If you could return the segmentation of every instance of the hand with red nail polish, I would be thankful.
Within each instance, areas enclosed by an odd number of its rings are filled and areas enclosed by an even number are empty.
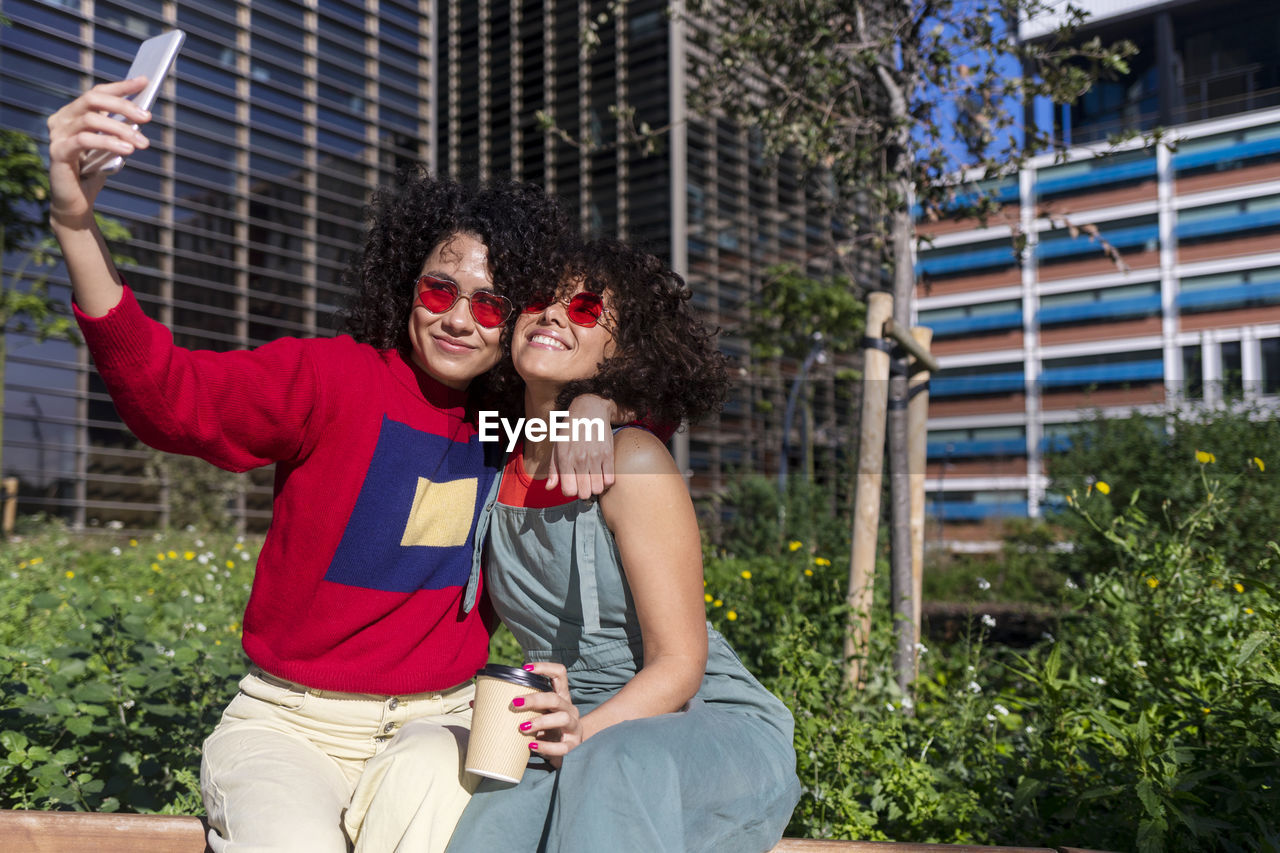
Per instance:
[[[513,701],[513,705],[519,701],[523,710],[537,710],[543,715],[533,722],[519,725],[520,731],[525,732],[533,731],[537,739],[529,743],[529,749],[542,755],[555,767],[559,767],[564,757],[585,739],[579,711],[570,698],[566,668],[561,664],[548,662],[536,662],[525,665],[525,669],[552,678],[553,691],[532,694]]]

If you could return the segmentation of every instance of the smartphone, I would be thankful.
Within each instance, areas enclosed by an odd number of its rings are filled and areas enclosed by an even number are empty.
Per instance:
[[[142,109],[150,110],[158,95],[161,86],[185,39],[185,33],[180,30],[173,30],[148,39],[140,45],[125,80],[145,75],[149,81],[144,89],[129,98]],[[124,166],[124,156],[110,151],[92,150],[86,151],[81,161],[80,174],[85,176],[100,172],[113,175]],[[112,114],[111,118],[124,121],[124,115]],[[136,130],[137,124],[130,124]]]

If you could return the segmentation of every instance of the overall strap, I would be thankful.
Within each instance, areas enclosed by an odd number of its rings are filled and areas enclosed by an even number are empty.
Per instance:
[[[601,630],[599,601],[596,570],[596,530],[598,522],[599,506],[597,501],[592,500],[585,506],[581,506],[574,523],[573,542],[574,552],[578,569],[579,589],[584,631],[587,635]]]
[[[501,465],[495,475],[476,524],[470,574],[466,585],[462,607],[464,613],[469,613],[475,607],[477,596],[485,543],[506,465]]]

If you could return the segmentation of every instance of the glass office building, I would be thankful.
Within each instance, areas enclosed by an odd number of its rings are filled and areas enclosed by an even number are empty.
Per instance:
[[[0,10],[13,24],[0,31],[0,124],[44,139],[46,115],[94,83],[123,76],[139,41],[171,27],[187,31],[186,45],[155,109],[150,149],[136,154],[101,194],[99,209],[130,229],[124,272],[147,312],[170,326],[183,346],[220,350],[253,346],[283,335],[332,335],[334,313],[344,300],[339,276],[360,241],[363,205],[371,189],[411,162],[456,177],[511,177],[540,183],[565,200],[585,228],[641,241],[687,276],[698,307],[725,332],[721,344],[742,370],[732,398],[719,419],[676,438],[674,446],[699,496],[722,489],[737,472],[777,470],[784,407],[795,365],[754,365],[742,332],[749,301],[771,265],[787,261],[813,274],[827,273],[829,225],[791,164],[766,163],[759,140],[726,123],[689,115],[686,104],[700,58],[683,24],[670,20],[662,0],[631,0],[596,30],[598,44],[584,48],[583,26],[614,7],[600,0],[460,0],[345,2],[118,0],[0,0]],[[169,521],[170,495],[149,451],[121,424],[82,347],[11,334],[5,399],[4,474],[19,479],[20,512],[60,515],[78,526],[116,522],[138,529]],[[850,436],[850,385],[837,383],[830,363],[814,370],[812,414],[805,429],[817,449],[808,463],[826,478],[840,471],[838,448]],[[270,518],[270,469],[242,476],[236,512],[254,530]],[[670,129],[651,151],[619,142],[629,123],[609,110],[622,99],[636,106],[635,123]],[[791,470],[802,466],[801,418],[796,417]],[[66,303],[65,274],[54,269],[51,291]],[[547,133],[538,113],[549,115],[563,134]]]
[[[401,164],[422,160],[431,166],[431,4],[382,0],[376,3],[203,0],[198,3],[145,0],[115,2],[2,0],[0,10],[12,23],[0,32],[0,125],[46,138],[45,116],[94,83],[123,77],[139,41],[175,26],[189,34],[181,56],[156,106],[148,150],[137,153],[100,194],[99,211],[125,224],[133,236],[117,250],[130,258],[123,271],[147,313],[169,325],[183,346],[216,350],[253,346],[283,335],[332,335],[334,310],[343,302],[339,274],[360,241],[363,205],[371,187],[390,178]],[[167,520],[166,486],[148,467],[153,456],[122,426],[82,348],[10,334],[5,402],[4,473],[20,481],[20,512],[60,515],[79,525],[118,521],[129,527],[148,527]],[[245,476],[239,510],[250,528],[262,528],[270,511],[270,470]],[[51,291],[65,303],[67,296],[64,273],[54,269]],[[20,258],[10,251],[4,269],[13,271]]]
[[[945,368],[932,382],[928,453],[930,506],[952,539],[992,539],[1000,517],[1041,515],[1047,501],[1044,457],[1069,442],[1076,424],[1093,411],[1120,412],[1241,397],[1269,404],[1280,402],[1280,82],[1280,9],[1255,3],[1099,2],[1095,20],[1080,37],[1127,38],[1154,46],[1127,79],[1109,84],[1054,117],[1058,134],[1085,144],[1032,162],[1017,175],[987,186],[1005,206],[988,228],[960,220],[929,227],[935,241],[919,255],[918,322],[934,329],[934,350]],[[1129,143],[1118,147],[1096,141],[1123,127],[1148,131],[1159,124],[1170,131],[1160,144]],[[1015,252],[1014,231],[1027,237],[1026,250]]]

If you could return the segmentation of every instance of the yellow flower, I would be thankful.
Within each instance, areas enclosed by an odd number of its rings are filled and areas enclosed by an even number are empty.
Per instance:
[[[1257,467],[1260,472],[1265,472],[1265,466],[1262,460],[1257,457],[1253,457],[1252,460],[1253,464]]]
[[[221,640],[219,640],[215,639],[215,645],[218,646],[222,645],[222,644]]]
[[[752,573],[748,570],[743,570],[741,573],[741,577],[746,580],[751,579]]]
[[[1244,612],[1248,615],[1252,615],[1254,612],[1252,608],[1250,608],[1246,607],[1245,609],[1244,607]]]
[[[28,567],[29,563],[27,561],[23,561],[19,563],[19,569],[24,569]]]
[[[726,617],[729,621],[735,621],[738,617],[736,611],[731,610],[727,612]]]
[[[1109,484],[1104,481],[1099,481],[1096,483],[1096,487],[1099,492],[1104,495],[1109,495],[1111,488]]]
[[[189,561],[194,559],[196,555],[194,551],[188,550],[184,552],[183,556],[185,560]]]
[[[807,576],[812,576],[813,574],[813,570],[808,568],[804,569],[804,574]]]
[[[1206,464],[1216,462],[1216,456],[1212,453],[1199,450],[1195,450],[1195,455],[1196,461],[1201,464]]]
[[[154,595],[155,590],[153,589],[155,588],[148,588],[146,594],[150,596],[150,595]]]
[[[1153,589],[1159,586],[1159,580],[1154,577],[1148,577],[1146,580],[1147,585]]]
[[[719,608],[719,607],[723,606],[723,601],[720,599],[715,599],[713,602],[713,607]]]
[[[708,603],[712,602],[713,601],[713,597],[710,593],[706,593],[705,595],[704,593],[704,600]]]
[[[68,579],[73,579],[75,576],[75,572],[70,570],[65,572],[65,577]]]
[[[167,551],[167,556],[171,559],[177,559],[177,552],[173,550]]]
[[[1201,709],[1203,713],[1207,714],[1211,713],[1211,708],[1207,707],[1202,707]]]
[[[30,565],[34,566],[39,564],[43,562],[43,558],[39,557],[35,557],[30,560]]]
[[[828,558],[818,557],[814,559],[814,564],[818,566],[830,566],[831,562]]]
[[[802,541],[796,540],[792,540],[789,544],[789,550],[792,552],[799,550],[803,545]]]
[[[129,546],[132,547],[137,547],[138,543],[136,539],[131,538],[129,541]]]
[[[232,560],[226,560],[225,563],[226,568],[230,569],[234,568],[235,564]]]
[[[166,559],[165,553],[159,552],[156,555],[156,559],[160,561],[162,561]]]
[[[1074,495],[1067,495],[1065,499],[1068,505],[1074,505],[1075,501],[1074,499]]]
[[[1237,593],[1244,593],[1244,588],[1242,584],[1238,582],[1233,584],[1233,587]]]
[[[158,573],[162,572],[161,566],[157,563],[153,562],[151,566],[152,571]]]

